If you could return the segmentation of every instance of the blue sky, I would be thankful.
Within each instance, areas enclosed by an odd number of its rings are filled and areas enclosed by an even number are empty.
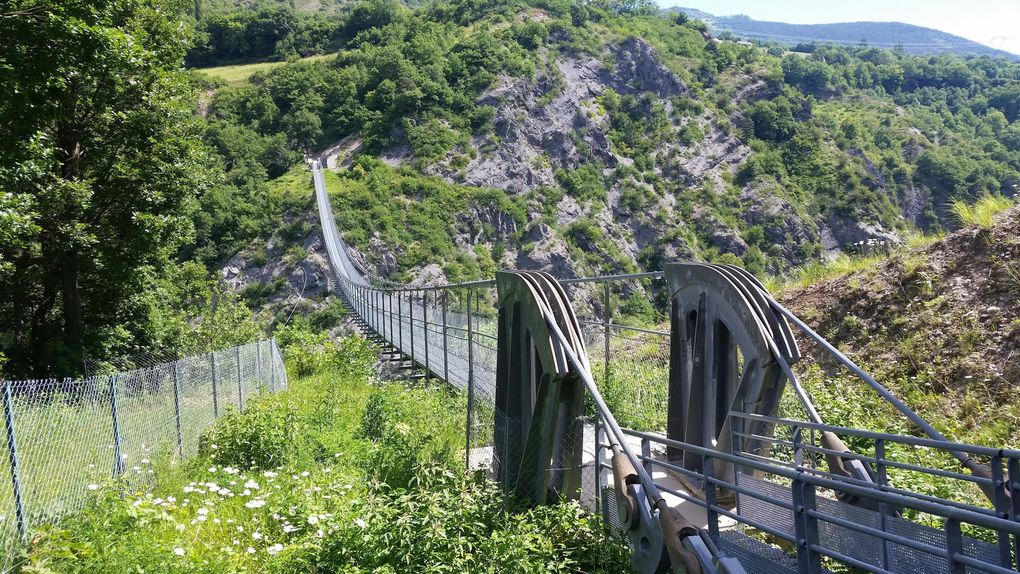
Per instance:
[[[840,0],[657,0],[662,7],[681,6],[699,9],[717,15],[745,14],[755,19],[807,24],[858,21],[898,21],[937,29],[1020,55],[1020,0]]]

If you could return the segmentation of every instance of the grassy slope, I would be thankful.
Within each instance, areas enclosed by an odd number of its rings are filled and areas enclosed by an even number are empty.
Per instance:
[[[287,61],[270,61],[268,62],[260,62],[204,68],[198,68],[197,70],[212,77],[221,79],[229,86],[237,86],[245,84],[254,74],[286,65]],[[305,62],[318,61],[335,57],[335,54],[322,54],[303,58],[299,61]]]
[[[907,249],[886,258],[865,259],[866,265],[849,265],[846,274],[824,278],[811,284],[788,285],[778,296],[815,329],[835,343],[947,435],[966,442],[1013,447],[1020,445],[1020,369],[1017,362],[1020,336],[1020,207],[1001,212],[991,225],[987,216],[983,225],[972,226],[931,243]],[[862,384],[842,375],[828,362],[814,363],[815,348],[808,346],[808,385],[833,424],[914,433],[899,415],[876,399]]]
[[[465,400],[440,388],[407,388],[397,383],[372,383],[368,378],[370,351],[348,339],[319,357],[302,349],[289,353],[291,372],[318,371],[303,377],[292,376],[291,389],[253,403],[244,414],[224,416],[209,435],[202,455],[179,467],[156,463],[155,484],[148,487],[101,488],[87,510],[57,526],[34,533],[24,572],[394,572],[486,572],[498,567],[501,572],[617,572],[626,567],[624,546],[604,539],[600,527],[574,504],[509,513],[495,487],[461,471]],[[237,460],[254,460],[260,464],[248,469]]]

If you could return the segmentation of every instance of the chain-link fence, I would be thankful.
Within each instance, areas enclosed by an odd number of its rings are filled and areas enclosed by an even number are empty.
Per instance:
[[[176,460],[197,452],[200,433],[229,408],[243,409],[247,399],[261,392],[272,392],[286,387],[287,378],[281,354],[273,338],[131,371],[78,379],[9,381],[2,382],[2,407],[5,425],[0,464],[0,545],[5,557],[0,564],[0,572],[7,572],[12,553],[31,528],[80,510],[91,491],[112,477],[121,476],[133,481],[146,481],[153,472],[151,465],[160,456]]]

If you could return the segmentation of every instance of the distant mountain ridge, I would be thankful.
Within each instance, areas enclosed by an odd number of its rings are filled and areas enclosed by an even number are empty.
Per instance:
[[[857,45],[862,43],[879,48],[893,48],[900,47],[908,53],[929,54],[949,52],[961,55],[984,55],[1020,60],[1020,55],[990,47],[968,39],[934,29],[900,22],[873,22],[867,21],[824,24],[795,24],[755,20],[745,15],[717,16],[697,9],[675,6],[671,11],[680,11],[693,18],[705,21],[715,34],[729,33],[739,37],[755,40],[772,41],[790,45],[813,42],[828,42],[844,45]]]

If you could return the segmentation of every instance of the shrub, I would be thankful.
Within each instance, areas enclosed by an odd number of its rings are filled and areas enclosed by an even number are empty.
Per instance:
[[[285,463],[294,443],[297,432],[297,413],[294,407],[277,396],[262,396],[250,400],[243,411],[230,410],[199,438],[199,453],[220,464],[246,468],[269,469]]]

